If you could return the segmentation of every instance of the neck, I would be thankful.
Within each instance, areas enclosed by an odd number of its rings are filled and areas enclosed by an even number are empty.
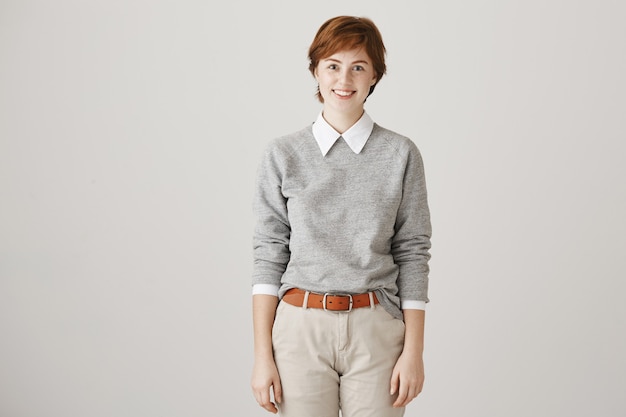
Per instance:
[[[322,114],[327,123],[335,129],[338,133],[342,134],[355,124],[362,116],[364,112],[363,108],[357,112],[352,113],[348,114],[344,113],[338,113],[327,110],[329,109],[324,109]]]

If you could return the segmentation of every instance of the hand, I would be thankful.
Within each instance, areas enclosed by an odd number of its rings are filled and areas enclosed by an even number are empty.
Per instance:
[[[277,406],[282,400],[282,391],[279,374],[273,359],[266,359],[262,360],[256,360],[253,369],[251,384],[252,390],[258,404],[269,412],[275,413],[279,412]],[[271,401],[271,390],[273,393],[273,397],[276,403]]]
[[[390,394],[393,395],[398,391],[398,396],[392,407],[404,407],[417,397],[422,390],[424,381],[424,368],[422,354],[412,354],[405,351],[400,356],[393,370],[391,380],[391,389]]]

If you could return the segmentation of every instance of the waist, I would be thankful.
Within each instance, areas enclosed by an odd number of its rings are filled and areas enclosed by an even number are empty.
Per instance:
[[[370,292],[361,294],[320,294],[294,288],[287,291],[283,296],[282,300],[292,305],[305,308],[318,308],[331,311],[350,311],[354,308],[368,307],[372,307],[379,302],[374,292]]]

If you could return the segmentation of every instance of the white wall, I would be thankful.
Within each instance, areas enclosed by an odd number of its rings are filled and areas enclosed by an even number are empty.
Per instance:
[[[319,111],[305,53],[320,23],[341,13],[371,17],[380,27],[388,48],[388,73],[366,105],[376,122],[413,138],[425,158],[434,231],[426,355],[427,379],[424,391],[405,415],[438,417],[617,416],[626,415],[626,311],[625,294],[626,198],[624,156],[626,149],[626,6],[620,1],[503,1],[244,1],[217,4],[207,1],[26,1],[0,1],[0,417],[262,416],[248,388],[252,357],[250,294],[252,212],[250,203],[257,159],[268,140],[310,124]]]

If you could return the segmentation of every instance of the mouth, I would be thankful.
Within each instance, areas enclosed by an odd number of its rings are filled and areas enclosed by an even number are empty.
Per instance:
[[[356,93],[356,91],[348,90],[340,90],[336,89],[331,91],[335,92],[333,93],[336,95],[341,98],[348,98],[352,96]]]

